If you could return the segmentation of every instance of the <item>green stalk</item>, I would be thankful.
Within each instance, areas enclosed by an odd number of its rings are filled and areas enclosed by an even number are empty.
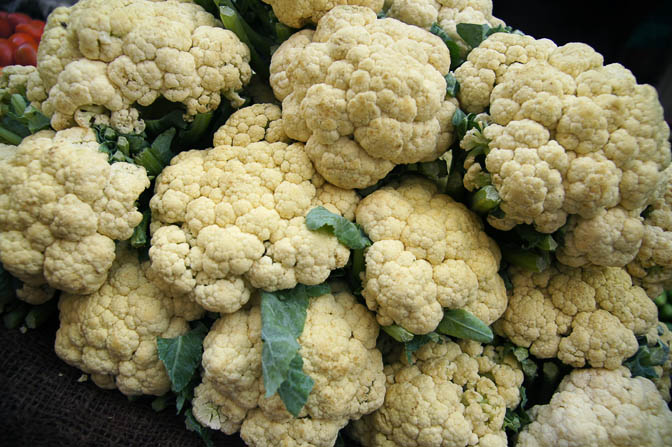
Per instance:
[[[27,315],[29,311],[29,307],[26,303],[22,302],[18,302],[15,308],[6,313],[3,317],[4,326],[8,329],[15,329],[19,327],[24,322]]]
[[[40,327],[52,317],[57,311],[57,300],[53,299],[43,304],[32,307],[25,317],[25,321],[27,328],[34,329]]]
[[[20,144],[23,138],[15,133],[10,131],[4,127],[0,127],[0,142],[6,144],[15,145],[15,146]]]
[[[546,256],[534,252],[512,247],[502,247],[502,255],[504,260],[511,264],[533,272],[541,272],[550,266],[550,258],[547,254]]]
[[[410,342],[414,337],[415,335],[398,325],[394,324],[387,326],[381,326],[381,329],[390,336],[397,341],[403,343]]]
[[[480,214],[488,213],[498,207],[501,202],[501,199],[496,188],[492,185],[486,185],[477,191],[471,198],[471,209]]]

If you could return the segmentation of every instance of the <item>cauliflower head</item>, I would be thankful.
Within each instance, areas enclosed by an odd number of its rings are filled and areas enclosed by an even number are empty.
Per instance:
[[[231,434],[237,431],[248,445],[264,446],[281,445],[289,447],[299,446],[332,447],[339,431],[351,419],[356,419],[382,406],[385,393],[385,378],[381,352],[375,347],[379,328],[372,314],[347,291],[322,295],[311,299],[303,332],[298,339],[304,372],[314,380],[315,384],[298,418],[293,418],[277,395],[265,399],[262,370],[261,312],[258,302],[231,314],[222,315],[205,338],[203,359],[204,381],[196,388],[193,403],[194,416],[205,426]]]
[[[38,52],[38,71],[47,97],[42,104],[42,111],[50,117],[53,129],[69,128],[74,122],[78,111],[92,107],[102,107],[100,114],[110,116],[110,122],[126,130],[142,131],[145,125],[137,116],[136,105],[148,106],[160,97],[184,105],[188,117],[218,108],[222,95],[236,106],[243,103],[237,92],[252,78],[249,49],[230,31],[223,29],[219,21],[195,3],[172,0],[157,2],[146,0],[83,0],[68,8],[57,8],[48,18]]]
[[[297,2],[293,0],[261,0],[272,6],[273,10],[279,21],[293,28],[301,28],[309,24],[317,24],[322,17],[329,11],[335,7],[341,5],[355,5],[370,8],[373,12],[377,13],[383,9],[384,0],[312,0]]]
[[[642,243],[635,259],[627,265],[628,272],[633,276],[633,280],[643,287],[651,298],[654,298],[665,290],[672,289],[672,165],[665,170],[665,176],[660,186],[660,192],[649,206],[644,214]]]
[[[658,322],[656,306],[643,289],[632,284],[631,278],[625,269],[616,267],[599,267],[595,266],[575,268],[557,264],[540,273],[534,273],[516,268],[509,270],[513,287],[509,294],[509,304],[503,315],[494,325],[494,330],[519,346],[529,348],[531,354],[539,358],[557,358],[564,363],[576,367],[591,366],[595,368],[616,369],[639,349],[635,335],[644,335],[656,326]]]
[[[42,131],[24,139],[10,156],[0,160],[0,259],[5,269],[31,287],[50,286],[73,294],[89,294],[97,290],[104,282],[115,257],[115,240],[125,240],[131,237],[134,229],[143,219],[135,204],[140,194],[151,184],[144,168],[128,163],[108,164],[107,155],[99,151],[94,131],[76,127],[57,132]]]
[[[366,447],[461,447],[469,445],[495,447],[506,447],[507,437],[502,427],[507,408],[515,408],[520,400],[519,389],[523,381],[523,373],[516,359],[499,351],[493,346],[484,346],[472,341],[455,342],[446,340],[442,343],[428,343],[414,354],[414,363],[409,364],[404,353],[396,362],[386,366],[387,386],[385,401],[382,407],[351,424],[350,433]]]
[[[480,24],[486,24],[493,28],[506,25],[503,21],[493,16],[493,0],[392,0],[386,16],[395,18],[405,23],[421,27],[429,30],[433,24],[437,24],[461,47],[466,49],[467,45],[457,32],[457,24],[461,23]]]
[[[539,232],[552,233],[567,223],[565,242],[558,250],[558,260],[574,267],[591,264],[623,267],[635,258],[641,245],[644,232],[640,213],[654,200],[665,169],[670,163],[669,127],[664,120],[662,107],[653,86],[638,84],[630,71],[618,64],[603,65],[603,57],[586,44],[572,43],[558,47],[552,41],[514,34],[495,33],[469,54],[468,60],[454,72],[462,88],[459,94],[460,106],[469,112],[479,113],[488,108],[493,123],[482,131],[489,145],[483,165],[475,166],[473,159],[464,168],[486,170],[501,199],[501,216],[487,219],[496,228],[507,230],[518,224],[532,224]]]
[[[357,208],[356,219],[374,243],[365,252],[366,268],[362,285],[362,293],[369,308],[377,313],[378,322],[383,326],[395,323],[416,334],[428,333],[435,329],[443,317],[443,308],[465,308],[488,324],[493,322],[505,311],[507,300],[504,283],[498,273],[501,254],[495,242],[486,235],[481,220],[463,205],[444,194],[439,194],[435,185],[427,180],[415,178],[383,187],[363,199]]]
[[[516,446],[521,447],[546,447],[562,445],[571,446],[620,447],[632,446],[651,447],[662,447],[668,445],[672,435],[672,413],[650,380],[640,377],[631,378],[628,369],[621,368],[616,370],[594,369],[580,369],[574,370],[564,378],[548,405],[534,406],[528,413],[533,421],[521,431]]]
[[[170,379],[158,355],[156,338],[161,337],[170,338],[185,334],[190,329],[187,321],[199,318],[204,310],[191,301],[167,296],[152,282],[147,262],[140,264],[136,251],[120,244],[115,261],[105,284],[97,291],[88,295],[62,294],[59,303],[60,326],[56,334],[55,349],[58,356],[67,363],[89,374],[96,384],[104,388],[117,388],[125,395],[138,395],[142,394],[161,395],[170,390]]]
[[[304,216],[314,207],[319,205],[352,220],[359,199],[354,191],[340,189],[326,183],[315,171],[301,143],[290,144],[280,141],[257,140],[264,127],[248,126],[244,118],[247,112],[243,109],[216,133],[215,140],[226,139],[234,144],[251,141],[247,146],[219,145],[211,149],[189,151],[178,154],[156,179],[155,193],[150,202],[152,213],[152,245],[149,252],[153,268],[165,288],[173,293],[189,295],[208,310],[227,313],[236,311],[249,300],[252,288],[260,288],[270,291],[295,287],[297,283],[312,285],[324,282],[332,270],[343,267],[349,258],[349,249],[338,242],[335,236],[308,230]],[[274,122],[270,111],[277,109],[252,106],[261,124]],[[266,139],[274,132],[266,131]]]
[[[429,32],[393,19],[377,19],[372,9],[356,6],[337,6],[321,19],[315,31],[305,30],[296,33],[281,45],[273,55],[270,68],[270,83],[276,97],[282,101],[283,127],[289,137],[306,143],[305,150],[319,173],[329,182],[342,188],[361,188],[375,184],[398,164],[433,160],[446,151],[453,138],[452,117],[456,109],[455,98],[447,98],[445,77],[450,67],[450,55],[445,43]]]

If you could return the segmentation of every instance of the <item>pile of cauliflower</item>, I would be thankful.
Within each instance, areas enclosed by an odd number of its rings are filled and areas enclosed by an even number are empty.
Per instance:
[[[282,23],[297,30],[272,53],[268,86],[273,97],[250,105],[247,88],[255,74],[250,64],[255,51],[195,1],[81,0],[73,6],[57,8],[48,18],[35,68],[5,69],[0,86],[7,93],[21,92],[50,120],[51,128],[27,137],[17,146],[0,146],[0,261],[4,269],[22,282],[17,297],[34,305],[57,299],[60,323],[54,344],[58,357],[89,375],[99,387],[117,389],[125,395],[164,395],[171,391],[171,377],[160,355],[157,340],[185,336],[200,321],[208,324],[189,412],[201,426],[239,436],[249,446],[330,447],[343,435],[367,447],[662,446],[672,444],[672,413],[668,407],[671,361],[656,366],[657,381],[634,375],[622,364],[637,354],[643,340],[669,346],[672,334],[660,323],[653,297],[672,286],[672,173],[669,129],[654,87],[638,84],[631,72],[619,64],[604,65],[602,56],[583,43],[557,44],[506,30],[487,0],[361,0],[305,1],[263,0]],[[181,106],[186,123],[227,103],[237,109],[209,136],[210,147],[180,151],[154,180],[143,167],[127,161],[111,163],[99,147],[96,130],[107,125],[122,134],[141,134],[147,126],[141,110],[165,100]],[[294,415],[279,393],[267,394],[268,342],[262,322],[265,295],[325,283],[331,289],[308,300],[297,336],[284,342],[297,345],[301,369],[313,386],[298,414]],[[526,402],[527,372],[516,349],[524,349],[536,360],[555,360],[569,371],[548,402],[528,408],[529,421],[513,439],[507,430],[510,414]],[[531,271],[504,261],[507,249],[495,236],[523,226],[554,236],[559,245],[544,271]],[[405,168],[451,161],[460,160],[465,190],[475,192],[486,183],[497,192],[499,208],[483,217],[436,182]],[[445,330],[450,312],[464,312],[494,330],[495,343],[460,338]],[[129,242],[144,213],[151,213],[148,249],[143,257]],[[496,30],[473,49],[459,31],[464,23]],[[332,228],[309,229],[310,213],[318,207],[329,213]],[[338,234],[343,227],[366,239],[365,249],[352,249]],[[451,40],[467,59],[453,71],[454,57],[443,39]],[[458,133],[460,113],[469,113],[478,125]],[[409,335],[402,345],[387,335],[398,329]],[[448,93],[454,80],[461,86],[456,96]]]

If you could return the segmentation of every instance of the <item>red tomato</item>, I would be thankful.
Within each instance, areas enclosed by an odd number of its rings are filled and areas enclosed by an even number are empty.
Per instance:
[[[9,13],[7,16],[8,21],[15,27],[19,24],[22,23],[29,23],[32,19],[31,17],[26,14],[18,12],[13,12],[15,13]]]
[[[0,38],[6,38],[10,36],[12,34],[13,30],[11,23],[5,18],[0,18]]]
[[[22,44],[27,43],[32,44],[36,49],[38,45],[34,37],[27,33],[23,32],[18,32],[20,33],[15,33],[10,36],[8,40],[13,47],[16,48]]]
[[[42,32],[42,28],[37,27],[31,23],[20,23],[15,28],[15,33],[25,33],[31,35],[38,43],[41,38]]]
[[[0,66],[12,65],[14,61],[13,54],[14,51],[13,48],[7,39],[0,39]]]
[[[29,65],[36,66],[37,62],[37,53],[36,49],[31,43],[25,43],[18,46],[15,51],[14,54],[15,63],[19,65]]]
[[[9,13],[5,11],[0,11],[0,18],[7,18],[7,17]]]

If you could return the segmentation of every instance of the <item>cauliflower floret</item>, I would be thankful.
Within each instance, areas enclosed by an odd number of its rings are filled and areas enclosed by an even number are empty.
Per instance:
[[[255,104],[251,106],[243,108],[237,111],[230,116],[225,124],[218,129],[214,136],[213,141],[214,146],[226,145],[239,146],[243,146],[264,140],[270,143],[281,142],[288,143],[292,142],[286,135],[283,129],[282,122],[282,112],[278,105],[266,104]]]
[[[506,25],[503,21],[492,15],[493,5],[491,0],[391,0],[386,16],[395,18],[403,22],[421,27],[429,30],[433,24],[437,24],[461,47],[466,49],[467,45],[459,35],[456,28],[458,23],[487,24],[493,28]]]
[[[446,97],[446,76],[450,67],[450,53],[441,39],[422,29],[391,19],[377,20],[374,12],[368,8],[353,6],[337,6],[321,19],[315,31],[305,30],[293,35],[273,54],[270,70],[270,82],[277,98],[282,101],[283,127],[289,137],[306,143],[306,150],[316,169],[330,183],[343,188],[361,188],[372,185],[391,171],[395,164],[434,160],[448,148],[453,138],[452,118],[457,106],[455,99]]]
[[[297,2],[293,0],[261,0],[272,6],[273,10],[279,21],[293,28],[301,28],[308,24],[317,24],[322,17],[333,8],[340,5],[355,5],[369,8],[377,13],[383,9],[384,0],[312,0]]]
[[[90,129],[72,128],[61,132],[43,131],[24,139],[11,156],[0,161],[0,260],[10,273],[32,287],[39,287],[45,284],[70,293],[87,294],[96,291],[104,282],[114,259],[114,240],[128,240],[143,217],[137,210],[135,202],[150,183],[144,168],[127,163],[108,164],[106,153],[99,152],[94,132]]]
[[[506,231],[519,224],[531,224],[542,233],[552,233],[569,223],[563,230],[564,240],[557,252],[559,261],[571,266],[596,265],[623,267],[635,259],[645,236],[641,213],[658,198],[659,186],[665,176],[664,171],[670,164],[669,128],[655,89],[648,85],[639,85],[630,71],[618,64],[603,65],[603,57],[586,44],[571,43],[558,48],[552,41],[514,34],[494,33],[470,53],[466,62],[454,72],[460,84],[459,105],[469,112],[478,113],[488,108],[493,123],[482,132],[489,145],[481,170],[488,173],[502,201],[498,217],[488,216],[489,224]],[[480,172],[472,165],[465,179],[465,187],[474,188],[473,177]],[[654,233],[646,235],[655,240]]]
[[[484,351],[483,346],[473,341],[457,343],[446,341],[440,344],[428,343],[414,354],[414,363],[409,365],[404,354],[395,362],[385,367],[387,386],[385,402],[381,408],[350,425],[350,433],[366,447],[401,447],[460,446],[473,445],[505,447],[507,443],[506,435],[502,427],[507,408],[514,408],[520,401],[519,389],[523,381],[523,374],[517,361],[511,357],[504,358],[491,346]]]
[[[381,325],[397,324],[416,334],[424,334],[434,330],[443,317],[443,308],[466,308],[487,324],[491,324],[503,313],[507,303],[505,286],[498,272],[501,254],[497,246],[483,231],[483,226],[478,217],[463,205],[442,194],[438,194],[435,184],[418,178],[405,180],[402,184],[392,184],[378,190],[363,199],[356,211],[356,219],[374,243],[367,249],[365,257],[366,264],[362,293],[369,308],[377,313],[377,319]]]
[[[262,370],[261,310],[258,303],[232,314],[223,315],[214,325],[204,341],[203,367],[205,372],[203,382],[196,389],[193,404],[195,418],[204,425],[231,434],[238,431],[248,445],[333,446],[339,430],[351,419],[356,419],[377,409],[383,402],[385,391],[385,379],[381,353],[375,348],[379,329],[374,318],[349,292],[339,292],[311,298],[303,331],[298,340],[301,347],[299,352],[304,362],[303,371],[314,380],[314,386],[298,418],[292,418],[277,395],[265,399]]]
[[[51,126],[57,130],[72,126],[79,109],[97,106],[104,107],[102,114],[110,117],[110,124],[123,131],[141,131],[144,126],[135,119],[135,104],[148,106],[161,96],[170,101],[184,104],[187,118],[217,109],[223,96],[235,106],[243,104],[238,92],[251,79],[250,50],[230,31],[221,28],[221,22],[194,3],[177,1],[83,0],[68,8],[58,8],[49,16],[38,52],[38,72],[47,95],[42,105],[43,112],[51,117]],[[40,100],[37,89],[29,87],[28,98],[34,101]]]
[[[513,268],[509,272],[514,287],[509,294],[509,304],[503,315],[494,325],[494,330],[519,346],[529,348],[531,354],[539,358],[556,358],[574,367],[590,366],[611,369],[617,368],[637,351],[638,345],[635,335],[644,335],[657,324],[657,307],[640,287],[634,285],[625,269],[614,267],[596,267],[572,268],[558,263],[540,274]]]
[[[561,445],[574,446],[585,445],[611,447],[639,446],[644,447],[661,447],[669,445],[669,440],[672,436],[672,414],[651,381],[641,377],[631,378],[628,369],[622,368],[616,370],[594,369],[585,369],[575,370],[565,377],[554,394],[549,404],[533,407],[528,413],[532,419],[532,423],[526,426],[519,435],[517,447],[548,447]]]
[[[665,176],[653,201],[647,210],[643,222],[643,235],[637,256],[627,267],[634,280],[648,291],[649,297],[654,298],[664,291],[672,288],[672,165],[665,170]]]
[[[103,388],[116,387],[127,396],[144,394],[161,395],[170,390],[170,380],[163,364],[158,357],[156,337],[172,338],[186,333],[189,329],[187,321],[199,318],[204,310],[195,304],[163,294],[148,278],[148,262],[140,264],[136,251],[120,244],[115,262],[105,283],[98,291],[88,295],[62,294],[59,303],[60,327],[56,334],[55,349],[58,356],[67,363],[91,375],[94,382]]]
[[[336,213],[352,218],[359,199],[355,192],[330,186],[315,172],[300,143],[270,142],[261,140],[242,146],[219,145],[212,149],[181,152],[157,178],[154,197],[149,201],[153,216],[150,255],[152,266],[166,289],[172,292],[188,295],[209,310],[219,312],[235,312],[249,300],[252,287],[271,291],[295,287],[296,283],[317,284],[324,282],[332,270],[345,266],[349,256],[349,249],[328,233],[309,231],[303,218],[313,207],[321,205]],[[259,137],[239,118],[247,116],[244,108],[216,133],[217,140],[226,139],[233,142],[252,141]],[[254,115],[264,106],[251,106]],[[260,119],[265,122],[268,116],[261,114]]]

